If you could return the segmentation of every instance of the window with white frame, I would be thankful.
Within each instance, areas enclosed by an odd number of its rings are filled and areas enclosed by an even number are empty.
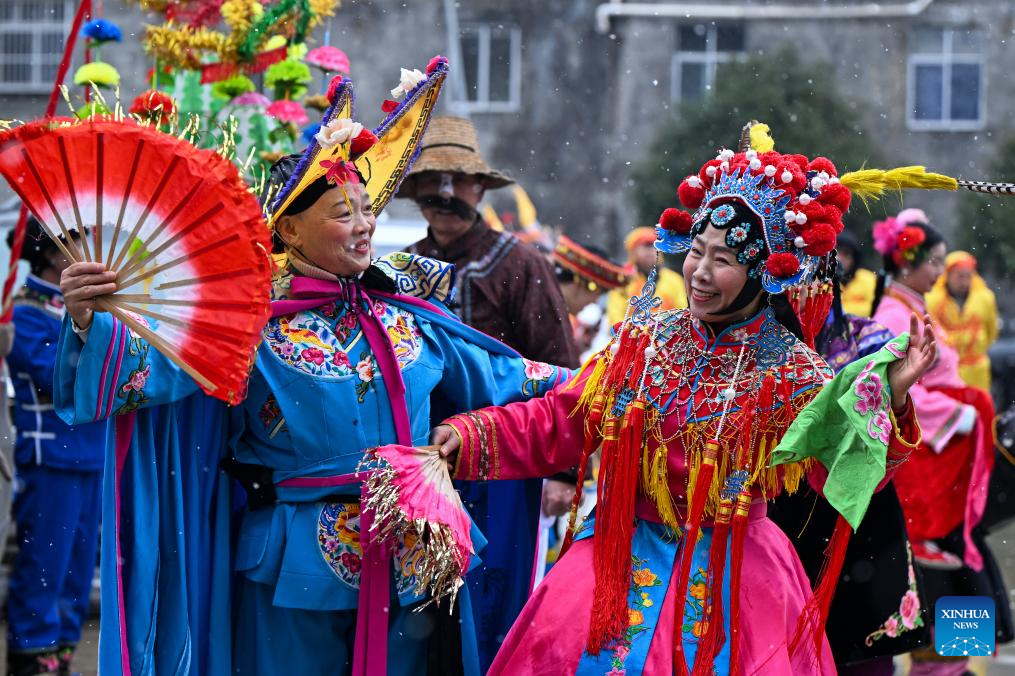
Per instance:
[[[520,109],[521,87],[521,33],[520,28],[502,25],[477,24],[464,26],[461,31],[461,45],[465,90],[465,100],[459,104],[468,112],[516,112]]]
[[[959,131],[980,129],[985,122],[985,64],[981,46],[982,35],[976,30],[960,30],[936,27],[920,27],[913,32],[913,47],[908,59],[907,110],[907,125],[913,130],[948,130]]]
[[[69,0],[0,0],[0,92],[35,93],[48,91],[52,88],[59,62],[62,57],[67,30],[74,11],[74,3]]]
[[[742,23],[681,23],[678,28],[677,49],[672,58],[671,67],[671,98],[675,101],[693,101],[712,91],[717,73],[725,63],[739,57],[744,52],[745,31]]]

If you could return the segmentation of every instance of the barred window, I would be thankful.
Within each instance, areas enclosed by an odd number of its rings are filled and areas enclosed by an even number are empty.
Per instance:
[[[671,99],[675,101],[693,101],[712,91],[717,74],[724,64],[741,56],[744,50],[745,36],[744,25],[737,23],[687,23],[679,25],[677,49],[671,60]]]
[[[910,129],[921,130],[969,131],[982,128],[985,121],[985,69],[980,32],[973,30],[955,30],[936,27],[919,27],[913,34],[913,47],[908,59],[907,108],[907,123]]]
[[[461,46],[466,100],[458,105],[470,112],[517,112],[520,108],[521,76],[521,33],[520,28],[502,25],[476,24],[461,27]]]
[[[74,4],[68,0],[0,0],[0,92],[11,93],[44,93],[51,89],[63,51],[65,38],[74,10]]]

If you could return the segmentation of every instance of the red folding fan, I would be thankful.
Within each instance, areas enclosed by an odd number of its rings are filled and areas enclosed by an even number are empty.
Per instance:
[[[96,299],[99,309],[109,311],[193,377],[206,392],[232,404],[243,399],[252,356],[269,313],[270,269],[270,236],[258,203],[232,164],[214,151],[200,149],[172,135],[125,120],[76,121],[49,118],[0,133],[0,172],[71,261],[98,261],[117,273],[118,292]],[[84,237],[71,238],[72,231],[88,233]]]

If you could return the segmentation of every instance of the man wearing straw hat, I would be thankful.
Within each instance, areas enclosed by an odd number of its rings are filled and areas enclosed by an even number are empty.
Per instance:
[[[571,332],[564,300],[554,278],[552,267],[538,251],[509,233],[495,231],[486,224],[477,209],[487,189],[497,189],[514,183],[512,179],[489,166],[480,154],[475,128],[469,120],[455,117],[434,117],[426,132],[419,157],[401,185],[398,196],[415,200],[429,225],[427,237],[414,244],[410,250],[414,253],[453,263],[457,270],[458,313],[464,322],[508,344],[529,359],[571,367],[577,366],[577,354],[571,341]]]
[[[420,155],[401,185],[397,196],[415,200],[428,224],[428,236],[411,246],[410,252],[453,263],[457,270],[457,312],[464,322],[508,344],[532,362],[533,371],[546,368],[542,361],[574,368],[579,363],[565,302],[548,259],[510,233],[493,231],[476,210],[487,189],[497,189],[514,183],[509,177],[489,166],[480,154],[475,128],[469,120],[455,117],[433,117],[423,140]],[[461,485],[462,497],[480,530],[490,539],[480,555],[484,564],[467,578],[472,596],[481,667],[485,672],[531,591],[543,481],[538,479]],[[572,495],[574,476],[570,482],[547,481],[550,494]]]

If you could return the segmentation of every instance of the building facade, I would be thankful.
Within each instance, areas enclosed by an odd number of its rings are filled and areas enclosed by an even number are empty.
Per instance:
[[[415,0],[346,0],[336,16],[313,37],[344,48],[351,58],[360,118],[369,125],[381,119],[380,103],[397,80],[399,67],[420,67],[435,53],[448,55],[455,75],[443,97],[442,111],[472,117],[488,160],[520,181],[535,202],[542,222],[565,230],[568,234],[616,251],[626,231],[638,224],[628,193],[631,167],[644,157],[660,123],[676,115],[679,101],[707,101],[708,91],[726,63],[792,43],[833,78],[848,99],[858,102],[865,127],[899,164],[923,164],[951,175],[984,179],[997,142],[1015,131],[1010,112],[1015,102],[1015,79],[1009,75],[1015,63],[1015,4],[1005,0],[922,0],[878,3],[841,1],[755,2],[597,2],[593,0]],[[75,4],[72,0],[0,0],[0,117],[28,119],[42,113]],[[124,44],[104,47],[102,57],[121,71],[125,101],[141,91],[150,64],[138,42],[146,17],[136,7],[109,0],[103,12],[123,28]],[[924,207],[946,233],[956,228],[955,196],[944,194],[909,195],[910,203]],[[396,202],[391,209],[395,217],[412,215],[412,206]],[[511,208],[507,194],[490,196],[499,209]]]

